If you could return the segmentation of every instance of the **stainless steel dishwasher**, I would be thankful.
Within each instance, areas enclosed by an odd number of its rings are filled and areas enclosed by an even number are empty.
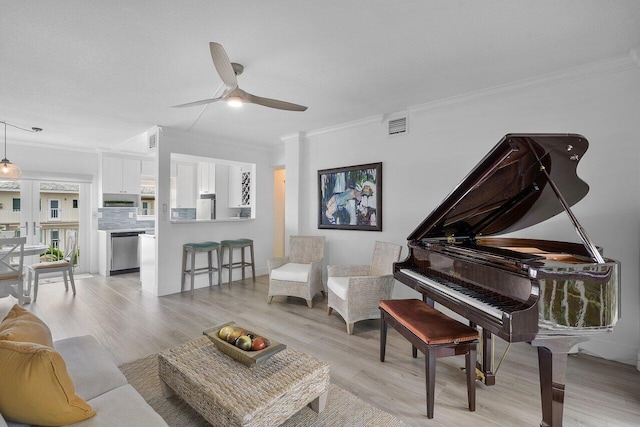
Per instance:
[[[117,232],[111,233],[111,263],[110,274],[112,275],[139,271],[140,264],[138,247],[139,241],[139,234],[144,234],[144,231],[133,231],[131,232]]]

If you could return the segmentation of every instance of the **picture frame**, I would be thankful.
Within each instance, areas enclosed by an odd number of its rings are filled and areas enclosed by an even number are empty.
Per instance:
[[[318,170],[318,229],[328,229],[382,231],[382,162],[329,169]]]

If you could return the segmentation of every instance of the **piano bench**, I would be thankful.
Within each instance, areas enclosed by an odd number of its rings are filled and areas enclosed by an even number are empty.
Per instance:
[[[387,323],[395,329],[412,344],[413,357],[416,358],[418,348],[425,356],[427,418],[433,419],[434,403],[436,358],[464,354],[467,386],[468,406],[470,411],[475,411],[476,356],[478,339],[478,331],[447,316],[420,300],[416,299],[398,299],[394,300],[381,300],[379,306],[381,314],[380,347],[380,360],[384,363],[386,345]]]

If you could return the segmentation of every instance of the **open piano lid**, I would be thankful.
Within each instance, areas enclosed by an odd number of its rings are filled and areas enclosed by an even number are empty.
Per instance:
[[[588,185],[577,176],[576,170],[578,163],[588,148],[588,142],[585,137],[575,134],[507,134],[501,140],[426,219],[411,233],[407,240],[417,240],[425,238],[446,238],[465,239],[511,232],[537,224],[562,212],[564,208],[549,182],[549,175],[570,207],[582,199],[589,191]]]

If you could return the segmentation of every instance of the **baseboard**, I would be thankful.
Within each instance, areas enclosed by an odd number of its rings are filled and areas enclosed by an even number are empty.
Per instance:
[[[622,363],[636,366],[639,371],[640,369],[640,349],[636,347],[632,347],[628,345],[602,340],[596,336],[588,341],[579,344],[579,352],[608,360],[615,361]]]

